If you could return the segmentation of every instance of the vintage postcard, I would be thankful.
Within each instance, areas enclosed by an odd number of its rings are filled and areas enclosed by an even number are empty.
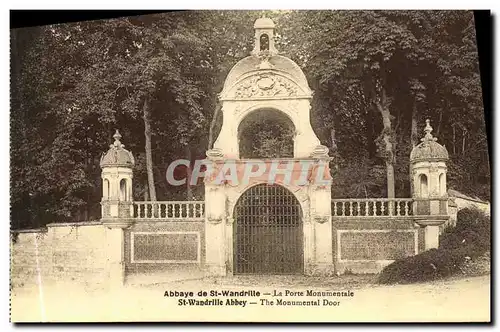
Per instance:
[[[490,161],[481,76],[477,31],[489,14],[466,11],[343,11],[330,10],[206,11],[165,12],[135,16],[95,17],[11,29],[11,120],[10,320],[16,322],[490,322],[490,183]]]

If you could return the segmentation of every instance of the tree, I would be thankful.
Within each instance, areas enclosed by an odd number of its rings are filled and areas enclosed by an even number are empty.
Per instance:
[[[108,20],[19,29],[12,31],[11,178],[11,196],[13,227],[39,227],[48,222],[84,220],[99,218],[101,196],[99,158],[109,145],[115,128],[120,129],[124,142],[136,158],[134,190],[136,200],[203,198],[203,187],[173,187],[163,180],[167,165],[175,159],[201,159],[216,139],[222,117],[218,97],[228,72],[236,62],[249,54],[253,44],[253,23],[263,11],[201,11],[149,15]],[[265,13],[277,24],[276,44],[281,53],[298,63],[304,70],[314,94],[311,123],[320,140],[329,147],[338,171],[334,179],[333,195],[337,197],[393,196],[408,197],[410,190],[408,173],[409,153],[422,135],[424,119],[430,118],[439,142],[447,147],[450,153],[448,186],[482,198],[489,198],[490,173],[472,13],[462,11],[269,11]],[[261,145],[253,148],[258,152],[272,155],[284,142],[268,133],[252,131],[252,135],[260,135]]]
[[[443,129],[453,128],[453,121],[462,122],[456,115],[479,120],[475,123],[480,128],[479,122],[484,124],[481,102],[474,98],[480,98],[476,51],[471,32],[472,13],[456,11],[370,11],[357,12],[347,11],[343,12],[301,12],[304,25],[302,38],[310,51],[307,57],[305,69],[317,92],[316,96],[320,100],[319,117],[325,120],[323,126],[332,123],[331,118],[337,123],[335,133],[340,153],[349,160],[353,152],[366,151],[372,160],[373,149],[370,143],[373,139],[373,131],[381,133],[374,141],[378,147],[378,156],[384,162],[387,172],[387,194],[390,198],[394,193],[394,169],[401,170],[407,169],[409,144],[416,144],[421,134],[417,126],[427,117],[432,119],[441,142],[447,144],[450,134]],[[341,148],[344,127],[350,132],[359,129],[364,126],[358,149],[350,147],[351,152]],[[399,191],[406,193],[406,180]],[[351,127],[351,119],[355,119],[356,128]],[[377,124],[372,115],[379,113]],[[467,141],[468,128],[463,135]],[[479,128],[477,132],[485,132]]]

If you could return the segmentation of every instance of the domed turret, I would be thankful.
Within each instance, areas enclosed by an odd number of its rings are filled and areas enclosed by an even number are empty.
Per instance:
[[[410,162],[425,161],[447,161],[449,158],[448,152],[446,148],[440,144],[436,142],[438,140],[431,133],[433,129],[430,125],[430,120],[426,119],[426,126],[424,130],[426,134],[421,140],[421,143],[414,147],[410,155]]]
[[[132,153],[124,148],[124,145],[120,142],[121,136],[117,129],[114,135],[115,142],[109,146],[110,148],[107,153],[102,155],[100,163],[101,168],[104,167],[133,167],[135,163]]]
[[[438,143],[431,133],[433,129],[430,125],[430,120],[426,120],[425,135],[421,140],[421,143],[414,147],[410,155],[410,170],[412,182],[412,196],[415,200],[414,205],[414,215],[447,215],[447,170],[446,161],[450,158],[445,147]]]
[[[115,142],[111,144],[109,150],[101,156],[100,165],[102,169],[101,175],[102,181],[102,197],[101,201],[102,211],[102,221],[108,225],[112,225],[118,227],[125,227],[130,223],[127,220],[131,218],[133,214],[133,199],[132,190],[133,168],[135,162],[132,153],[124,148],[124,145],[120,142],[121,136],[117,129],[114,135]]]

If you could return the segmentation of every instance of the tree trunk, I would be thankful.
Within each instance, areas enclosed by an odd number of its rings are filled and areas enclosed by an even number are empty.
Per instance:
[[[334,126],[333,125],[330,129],[330,133],[331,147],[331,151],[332,153],[336,151],[337,149],[336,138],[336,134]]]
[[[456,130],[455,125],[452,125],[453,135],[453,140],[452,138],[453,146],[453,155],[457,154],[456,153]]]
[[[417,104],[417,100],[415,97],[412,108],[411,127],[411,139],[412,147],[414,147],[419,144],[418,131],[418,123]]]
[[[187,200],[192,200],[193,198],[193,193],[192,189],[191,184],[192,171],[191,166],[188,166],[186,170],[187,177],[186,182],[186,195]],[[190,161],[191,163],[191,151],[189,145],[186,145],[185,148],[186,155],[186,159]]]
[[[439,114],[439,119],[437,129],[435,132],[435,136],[438,137],[440,135],[440,131],[442,126],[443,113],[444,113],[442,109],[440,109]]]
[[[221,110],[221,106],[220,102],[217,102],[216,105],[213,117],[211,121],[209,129],[208,146],[207,148],[208,150],[212,148],[214,141],[214,132],[217,121],[217,119]]]
[[[147,180],[145,184],[145,189],[143,195],[144,193],[144,201],[149,201],[149,188]]]
[[[376,156],[377,152],[375,128],[375,124],[374,117],[377,111],[374,106],[375,96],[373,87],[367,79],[363,87],[363,92],[366,98],[369,102],[366,109],[365,116],[367,143],[368,159],[373,160]]]
[[[395,198],[395,190],[394,167],[393,162],[394,160],[392,139],[391,116],[387,100],[386,91],[384,86],[382,86],[381,96],[380,101],[376,101],[376,106],[382,117],[383,125],[383,130],[382,134],[385,147],[385,158],[387,178],[387,194],[388,198]]]
[[[467,131],[464,127],[462,130],[463,133],[462,138],[462,155],[465,155],[466,140],[467,132]]]
[[[145,130],[144,132],[145,136],[145,143],[146,163],[148,182],[149,191],[150,195],[150,200],[155,201],[157,200],[154,180],[153,167],[152,155],[151,144],[151,133],[150,116],[149,103],[149,99],[147,96],[143,105],[143,115]]]

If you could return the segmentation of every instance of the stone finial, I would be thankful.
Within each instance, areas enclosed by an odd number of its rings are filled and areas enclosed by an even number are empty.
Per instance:
[[[426,126],[424,129],[425,134],[424,138],[421,139],[422,142],[436,141],[438,139],[434,137],[433,136],[431,133],[433,130],[433,129],[430,124],[430,119],[426,119]]]
[[[115,142],[110,146],[112,147],[119,148],[123,148],[124,146],[120,141],[120,140],[122,137],[117,128],[116,131],[113,137],[115,140]]]
[[[114,140],[119,142],[122,137],[121,134],[120,134],[118,129],[114,129],[116,130],[114,135],[113,136]]]

